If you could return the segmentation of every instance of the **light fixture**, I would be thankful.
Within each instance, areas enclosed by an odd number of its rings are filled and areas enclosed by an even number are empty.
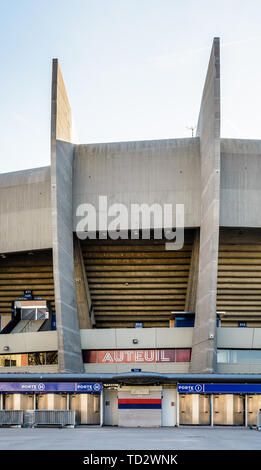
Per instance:
[[[4,350],[6,351],[10,349],[9,346],[4,346],[3,349]]]
[[[139,340],[138,342],[138,339],[134,339],[132,340],[133,344],[138,344]]]

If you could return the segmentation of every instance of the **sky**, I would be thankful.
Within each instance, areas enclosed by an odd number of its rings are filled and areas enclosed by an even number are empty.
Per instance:
[[[261,139],[261,27],[261,0],[242,2],[235,0],[32,0],[0,0],[0,61],[1,65],[0,84],[0,138],[1,144],[0,173],[50,165],[50,140],[51,74],[52,58],[59,59],[70,102],[79,143],[105,142],[190,137],[191,133],[190,127],[196,125],[213,37],[221,37],[221,76],[222,118],[221,133],[222,137]]]

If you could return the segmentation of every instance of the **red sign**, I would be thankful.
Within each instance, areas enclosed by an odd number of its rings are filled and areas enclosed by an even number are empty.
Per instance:
[[[134,350],[83,350],[83,359],[84,363],[102,363],[106,364],[119,363],[156,363],[179,362],[190,362],[191,350],[189,349],[138,349]]]

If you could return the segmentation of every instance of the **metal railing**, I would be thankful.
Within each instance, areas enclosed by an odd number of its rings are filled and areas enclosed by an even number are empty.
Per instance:
[[[76,421],[76,412],[73,410],[0,410],[0,426],[11,426],[13,425],[27,427],[34,427],[43,425],[48,426],[59,426],[63,427],[66,426],[75,427]]]
[[[23,424],[23,411],[21,410],[0,410],[0,426],[22,426]]]
[[[54,425],[63,427],[66,426],[75,426],[75,418],[76,412],[73,410],[35,410],[34,415],[34,426],[43,425]]]

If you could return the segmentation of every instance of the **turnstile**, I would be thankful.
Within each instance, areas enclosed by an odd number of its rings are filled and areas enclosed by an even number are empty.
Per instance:
[[[100,395],[90,394],[70,394],[70,409],[76,411],[76,424],[93,424],[97,425],[100,424]]]
[[[41,410],[66,410],[67,408],[67,394],[55,393],[57,394],[46,393],[44,394],[37,394],[36,397],[36,409]]]
[[[257,415],[260,408],[261,410],[261,395],[248,395],[247,398],[247,421],[248,425],[256,425],[257,423]]]
[[[213,414],[214,412],[213,421],[213,425],[224,425],[243,426],[245,421],[244,416],[244,399],[245,399],[243,395],[223,394],[213,395]]]
[[[34,395],[32,394],[25,394],[9,393],[11,394],[4,393],[3,396],[3,409],[8,410],[33,410],[34,408]]]
[[[179,398],[179,406],[180,414],[179,421],[180,425],[187,425],[192,424],[192,395],[190,394],[186,394],[184,395],[180,395]]]
[[[179,421],[180,425],[210,425],[210,395],[200,394],[185,394],[179,396],[179,408],[180,412]]]
[[[208,395],[199,395],[199,424],[202,425],[210,425],[210,396]]]

